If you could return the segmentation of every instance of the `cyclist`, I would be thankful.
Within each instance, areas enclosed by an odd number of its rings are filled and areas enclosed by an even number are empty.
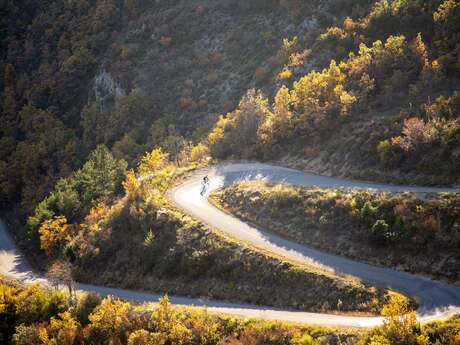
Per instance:
[[[203,195],[204,195],[204,194],[209,183],[209,179],[207,175],[203,177],[202,184],[202,188],[200,194]]]

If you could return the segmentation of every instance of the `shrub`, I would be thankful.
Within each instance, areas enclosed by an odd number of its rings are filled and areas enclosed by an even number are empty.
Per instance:
[[[209,156],[209,148],[203,144],[201,143],[197,143],[199,144],[195,145],[191,148],[190,155],[190,161],[194,162],[198,162],[201,161]]]
[[[135,198],[138,194],[140,189],[140,184],[138,180],[135,175],[134,171],[130,170],[127,174],[124,183],[123,181],[123,186],[125,191],[125,195],[131,200]]]
[[[113,298],[109,296],[108,298],[103,300],[101,304],[96,307],[94,311],[89,317],[91,324],[92,338],[96,340],[101,344],[107,344],[117,340],[122,343],[126,343],[127,333],[131,326],[130,313],[131,315],[132,308],[130,304]]]
[[[295,189],[289,188],[284,185],[280,184],[275,186],[270,194],[266,196],[267,200],[275,206],[285,207],[286,206],[294,205],[301,202],[300,196]]]
[[[15,331],[15,327],[18,320],[18,317],[16,313],[17,294],[18,290],[5,284],[1,283],[0,286],[0,343],[4,344],[8,343]]]
[[[43,344],[41,340],[40,331],[40,327],[35,325],[29,326],[22,324],[17,327],[16,331],[12,339],[14,345],[39,345]]]
[[[382,142],[381,140],[377,146],[377,151],[379,156],[380,162],[385,163],[387,163],[389,159],[391,151],[391,144],[389,140],[383,140]]]
[[[84,293],[81,297],[77,299],[77,303],[72,312],[74,316],[78,321],[81,325],[85,325],[89,323],[89,316],[100,303],[102,299],[99,294],[92,292],[87,292],[89,293]]]
[[[68,225],[66,217],[62,216],[58,216],[53,218],[52,220],[47,220],[43,222],[38,231],[40,235],[40,243],[41,249],[45,251],[48,256],[52,256],[56,251],[58,249],[62,249],[66,243],[71,240],[71,226]]]
[[[418,118],[413,117],[405,120],[404,125],[402,132],[403,135],[400,144],[401,148],[406,152],[418,149],[421,145],[426,144],[430,144],[435,140],[435,136],[434,129],[430,123],[426,123],[422,120]]]
[[[50,323],[50,332],[54,342],[50,342],[50,344],[69,345],[73,345],[78,335],[80,330],[80,326],[77,321],[73,319],[70,313],[67,311],[62,313],[56,318],[51,318]]]
[[[369,233],[369,237],[371,241],[382,244],[391,241],[395,238],[396,234],[395,233],[390,231],[389,229],[389,225],[384,221],[386,220],[378,219],[371,228]]]
[[[415,311],[411,310],[408,300],[403,296],[393,292],[390,296],[390,300],[388,304],[384,306],[382,313],[385,318],[383,329],[385,336],[389,339],[391,344],[412,344],[416,345],[418,344],[423,345],[428,343],[427,338],[425,343],[423,340],[423,336],[418,335],[416,330],[417,320]]]
[[[312,336],[308,334],[303,334],[305,335],[299,336],[296,340],[295,338],[293,344],[296,345],[312,345],[314,342],[314,340]]]
[[[284,80],[292,78],[293,74],[291,70],[290,69],[286,67],[280,72],[279,73],[277,77],[280,80]]]
[[[21,291],[18,295],[16,306],[18,315],[20,315],[19,322],[28,323],[38,322],[55,316],[64,311],[67,306],[66,299],[63,293],[59,291],[52,293],[37,284],[35,284],[25,290]]]
[[[383,335],[373,335],[370,340],[369,345],[392,345],[391,341],[386,337]]]
[[[373,218],[377,212],[378,208],[379,207],[373,207],[371,202],[367,201],[366,201],[363,206],[361,210],[361,216],[364,220],[368,221],[372,219],[373,221]]]
[[[147,331],[143,329],[139,329],[130,334],[129,338],[128,339],[128,345],[162,345],[166,343],[167,339],[165,335],[160,333],[154,333]]]

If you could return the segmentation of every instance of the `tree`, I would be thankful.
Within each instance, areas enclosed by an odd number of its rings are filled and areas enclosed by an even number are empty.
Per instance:
[[[278,91],[275,97],[274,104],[274,111],[269,113],[259,132],[262,142],[266,145],[270,145],[274,142],[283,140],[285,138],[291,138],[293,129],[292,122],[293,114],[291,110],[292,103],[292,99],[288,88],[283,85]]]
[[[99,145],[95,150],[90,153],[86,162],[80,170],[74,175],[77,182],[77,189],[81,196],[82,203],[87,207],[91,205],[100,198],[107,197],[118,191],[125,176],[127,164],[124,160],[116,160],[105,145]]]
[[[134,171],[133,170],[129,170],[126,176],[126,178],[124,182],[123,181],[123,185],[125,192],[126,196],[131,200],[137,196],[139,192],[140,188],[140,184],[138,180],[135,175]]]
[[[55,177],[60,175],[70,174],[76,154],[76,141],[74,131],[69,129],[58,119],[54,113],[38,109],[31,105],[25,105],[19,114],[20,120],[20,128],[25,137],[17,146],[11,157],[14,169],[16,169],[22,183],[22,196],[23,206],[27,209],[37,204],[46,194],[45,190],[50,189],[55,181]]]
[[[131,329],[131,317],[132,309],[129,303],[110,297],[104,299],[100,305],[96,307],[93,313],[89,317],[91,324],[92,337],[97,344],[112,344],[117,342],[126,343],[128,331]]]
[[[208,158],[209,154],[209,148],[205,145],[201,143],[198,143],[191,148],[189,157],[191,162],[198,162],[202,161],[207,158]]]
[[[78,322],[74,320],[70,312],[66,311],[67,312],[60,313],[57,318],[53,317],[50,322],[50,335],[52,336],[53,342],[50,343],[50,345],[54,344],[65,345],[73,345],[78,336],[80,330],[80,326]]]
[[[259,139],[261,125],[265,120],[269,112],[268,105],[268,101],[261,92],[251,88],[241,100],[237,109],[223,117],[220,117],[215,127],[208,137],[208,140],[211,152],[220,158],[224,158],[230,155],[237,155],[248,158],[253,157],[256,153],[256,149]]]
[[[294,108],[297,114],[295,121],[298,129],[303,130],[320,125],[325,126],[327,122],[324,121],[347,115],[357,99],[352,93],[346,90],[346,75],[343,70],[343,66],[339,65],[332,59],[329,67],[320,72],[313,71],[294,83],[292,94]]]
[[[389,225],[382,219],[378,219],[373,225],[370,230],[369,235],[370,240],[375,242],[378,243],[384,243],[388,242],[392,240],[396,237],[395,233],[390,231],[389,229]]]
[[[168,155],[177,167],[181,164],[180,158],[180,154],[181,150],[185,147],[187,142],[182,136],[177,134],[174,126],[170,125],[168,129],[169,134],[164,140],[162,146],[166,148]]]
[[[66,243],[70,241],[72,237],[72,227],[67,224],[67,220],[65,216],[57,216],[52,219],[44,221],[41,225],[38,231],[40,235],[40,241],[41,249],[45,251],[48,256],[52,256],[56,253],[57,249],[62,249]]]
[[[431,65],[428,56],[428,49],[422,38],[421,32],[418,34],[414,40],[411,47],[413,51],[415,56],[418,60],[421,72],[421,78],[425,85],[429,86],[431,70]]]
[[[433,18],[435,22],[442,26],[443,32],[448,35],[447,38],[458,32],[460,27],[460,4],[455,0],[444,0],[439,6],[437,10],[433,14]]]
[[[101,303],[102,299],[100,295],[94,292],[87,292],[82,294],[78,294],[77,302],[74,309],[71,311],[77,320],[81,325],[87,325],[89,322],[89,316],[100,303]]]
[[[430,123],[426,123],[422,120],[415,117],[404,120],[404,126],[402,132],[403,136],[401,137],[400,146],[406,152],[419,149],[422,145],[431,143],[435,138],[433,128]]]
[[[69,262],[59,261],[55,261],[48,270],[46,274],[47,279],[50,281],[53,286],[57,289],[62,285],[66,286],[68,290],[70,299],[73,299],[74,283],[72,272],[72,267]]]
[[[81,115],[81,121],[80,123],[83,130],[83,142],[85,147],[88,151],[92,148],[99,144],[107,143],[111,136],[108,127],[110,114],[108,111],[104,111],[95,103],[90,105],[83,108]]]
[[[382,314],[385,318],[383,328],[385,334],[392,344],[424,345],[428,343],[428,339],[424,336],[416,333],[417,320],[415,311],[410,309],[407,298],[397,293],[391,293],[389,303],[385,305],[382,311]]]
[[[380,162],[385,164],[386,163],[388,162],[391,154],[391,144],[389,140],[381,140],[377,146],[377,152],[379,156]]]
[[[192,339],[192,331],[183,325],[180,321],[179,316],[177,312],[174,308],[169,302],[167,295],[161,298],[155,311],[152,316],[155,325],[157,330],[161,333],[166,335],[168,340],[172,344],[176,344],[180,345],[185,344],[189,344]]]
[[[139,164],[138,172],[142,175],[148,174],[153,173],[165,167],[168,163],[168,154],[163,152],[161,148],[154,148],[150,153],[146,153],[142,158]]]

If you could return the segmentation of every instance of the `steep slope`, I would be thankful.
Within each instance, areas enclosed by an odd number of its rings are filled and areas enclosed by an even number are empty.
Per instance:
[[[286,86],[279,87],[274,98],[252,91],[247,93],[236,109],[220,119],[208,137],[212,154],[218,158],[236,157],[266,159],[281,159],[288,164],[312,170],[362,178],[439,185],[459,184],[460,121],[459,59],[460,5],[455,1],[375,1],[353,18],[338,19],[334,24],[320,33],[311,45],[301,43],[294,45],[293,52],[279,77]],[[313,63],[316,68],[308,73],[308,67]]]

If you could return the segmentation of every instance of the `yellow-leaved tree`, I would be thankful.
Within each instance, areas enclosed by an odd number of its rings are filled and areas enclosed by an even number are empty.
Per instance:
[[[52,256],[58,249],[62,248],[65,244],[71,240],[72,228],[67,222],[66,217],[61,215],[49,220],[44,221],[41,225],[39,229],[40,239],[40,243],[41,249],[45,251],[48,256]]]
[[[198,143],[191,148],[190,153],[190,161],[193,162],[199,162],[205,160],[209,155],[209,148],[203,144],[202,143]]]
[[[259,136],[263,144],[270,145],[275,142],[279,142],[283,139],[288,138],[292,135],[293,128],[292,127],[292,120],[293,114],[290,108],[292,104],[292,100],[289,89],[283,85],[278,91],[275,97],[274,106],[274,112],[267,112],[267,116],[259,131]]]
[[[168,154],[163,152],[161,148],[154,148],[150,153],[146,153],[140,161],[138,170],[141,175],[150,174],[155,172],[165,167],[169,163],[168,158]]]
[[[134,171],[132,169],[130,170],[129,170],[127,174],[124,182],[122,183],[126,194],[127,198],[131,200],[135,198],[139,195],[140,185],[139,181],[138,180],[135,175]]]
[[[117,299],[115,299],[110,296],[103,300],[101,304],[97,306],[95,310],[89,317],[91,324],[91,331],[93,339],[95,339],[97,343],[106,344],[113,344],[126,343],[127,341],[128,335],[132,328],[131,318],[132,320],[132,308],[130,304]]]
[[[52,318],[50,324],[50,331],[52,338],[49,344],[69,345],[73,345],[79,333],[80,329],[80,325],[72,316],[69,311],[64,312],[59,314],[57,318],[55,317]]]
[[[346,75],[343,70],[344,66],[343,64],[338,65],[333,59],[329,67],[320,72],[313,71],[308,74],[295,83],[291,95],[294,108],[297,114],[296,125],[301,129],[306,126],[308,128],[313,123],[317,124],[328,118],[334,118],[348,114],[351,107],[358,99],[350,92],[346,90]]]
[[[391,344],[403,344],[424,345],[429,343],[428,338],[424,335],[420,334],[419,329],[417,326],[417,321],[416,312],[410,308],[408,299],[402,295],[397,293],[390,293],[390,300],[388,304],[384,306],[382,313],[385,318],[383,329],[385,336],[389,339]]]
[[[162,334],[166,335],[167,339],[172,344],[177,344],[179,345],[191,343],[193,336],[192,331],[186,327],[181,321],[180,316],[178,313],[170,303],[167,295],[160,299],[159,303],[155,312],[153,313],[152,318],[156,329]]]

